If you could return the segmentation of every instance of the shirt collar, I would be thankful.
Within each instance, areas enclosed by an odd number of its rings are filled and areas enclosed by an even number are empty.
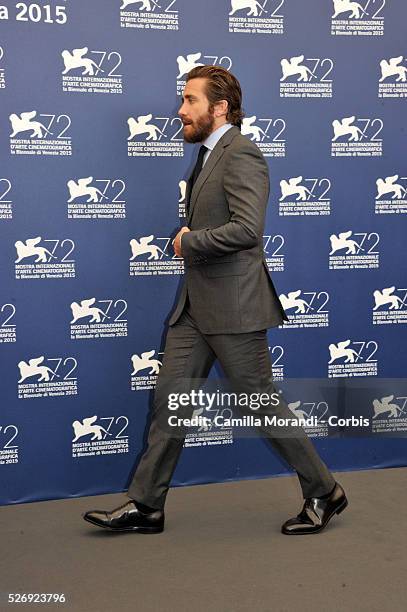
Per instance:
[[[231,123],[226,123],[221,126],[211,133],[201,144],[205,146],[210,150],[214,150],[213,149],[222,136],[232,127],[233,127]]]

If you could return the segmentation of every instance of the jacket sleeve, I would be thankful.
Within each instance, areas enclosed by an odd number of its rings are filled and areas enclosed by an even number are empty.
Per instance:
[[[231,152],[225,163],[224,182],[224,189],[230,213],[230,220],[221,226],[211,229],[193,230],[182,235],[181,252],[183,257],[187,260],[202,260],[207,257],[219,256],[254,247],[262,241],[265,214],[269,191],[268,167],[261,153],[249,141],[243,146]]]

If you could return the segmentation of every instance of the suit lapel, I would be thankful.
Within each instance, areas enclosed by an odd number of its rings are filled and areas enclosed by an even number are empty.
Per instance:
[[[218,146],[220,142],[220,140],[212,151],[207,161],[201,171],[196,181],[190,194],[189,212],[188,219],[188,223],[192,217],[194,206],[199,193],[203,185],[216,165],[223,155],[224,149],[222,145]]]
[[[221,158],[224,152],[224,148],[229,145],[235,136],[240,133],[240,129],[234,125],[219,139],[202,169],[195,183],[191,193],[191,182],[192,176],[187,180],[186,195],[186,202],[188,206],[187,217],[187,224],[188,226],[192,217],[193,210],[196,200],[203,185]]]

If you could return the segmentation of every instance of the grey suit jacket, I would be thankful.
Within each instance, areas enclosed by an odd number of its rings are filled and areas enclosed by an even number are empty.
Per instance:
[[[187,224],[191,231],[182,235],[181,249],[185,265],[184,282],[177,305],[169,321],[169,325],[174,325],[182,312],[188,292],[193,315],[201,332],[206,334],[243,333],[277,326],[287,319],[269,274],[264,257],[263,238],[266,210],[269,193],[269,177],[267,164],[258,147],[239,132],[239,128],[233,126],[218,141],[207,160],[190,193],[190,179],[187,184],[186,201],[190,201],[187,219]]]

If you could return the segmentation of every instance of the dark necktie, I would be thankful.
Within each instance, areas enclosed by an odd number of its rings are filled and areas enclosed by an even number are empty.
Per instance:
[[[198,155],[196,163],[191,176],[190,182],[189,195],[187,205],[188,210],[189,208],[190,200],[193,187],[202,169],[204,156],[208,149],[205,145],[201,145]]]

